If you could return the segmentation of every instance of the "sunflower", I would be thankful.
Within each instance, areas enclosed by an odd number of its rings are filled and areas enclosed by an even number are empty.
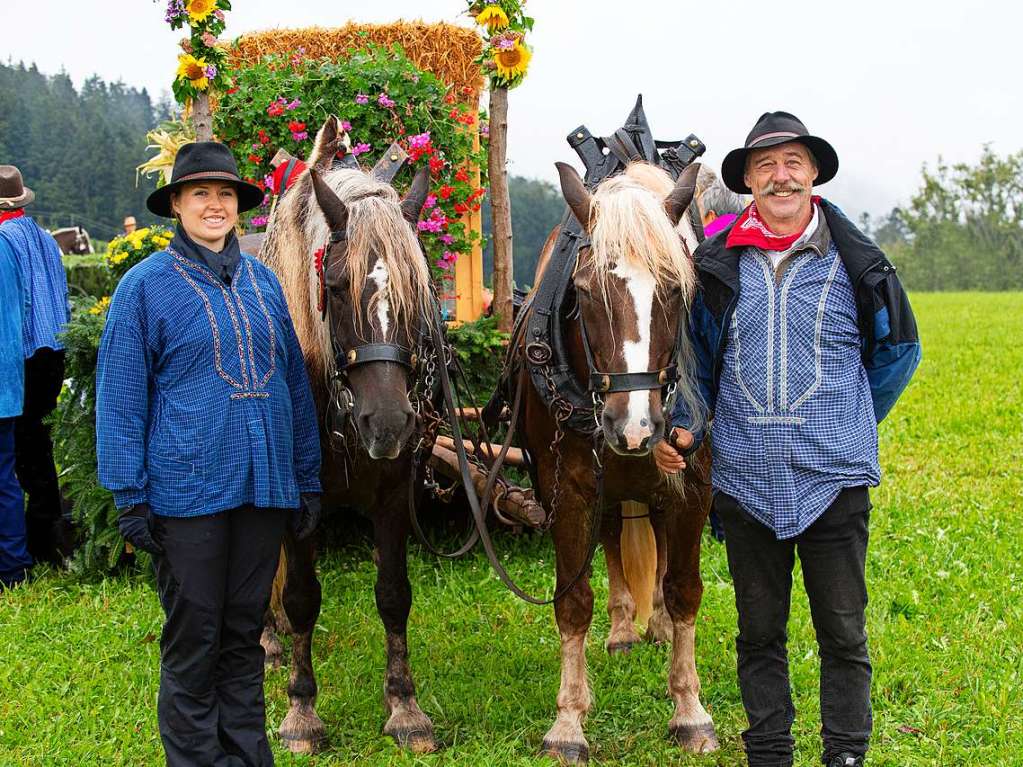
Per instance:
[[[489,32],[493,32],[497,30],[503,29],[509,25],[509,19],[506,13],[500,6],[491,4],[485,7],[476,17],[476,22],[481,26],[486,26]]]
[[[217,7],[217,0],[188,0],[186,7],[189,16],[190,22],[202,22],[214,12]]]
[[[530,50],[522,44],[521,40],[516,40],[512,47],[505,49],[498,49],[494,51],[493,58],[499,76],[508,81],[514,80],[524,75],[527,71],[532,54]]]
[[[179,63],[177,74],[178,80],[188,80],[193,87],[198,91],[205,91],[209,85],[209,81],[207,75],[207,62],[203,59],[197,58],[190,54],[183,54],[178,57]]]

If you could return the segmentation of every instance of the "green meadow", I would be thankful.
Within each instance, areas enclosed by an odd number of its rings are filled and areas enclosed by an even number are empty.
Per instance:
[[[868,763],[873,767],[959,767],[965,765],[1023,765],[1023,515],[1018,508],[1023,497],[1023,294],[919,294],[912,296],[923,338],[924,360],[910,388],[880,430],[884,483],[874,493],[868,573],[871,599],[868,615],[874,674],[875,735]],[[528,606],[505,591],[480,554],[455,562],[438,562],[415,547],[410,566],[415,597],[409,636],[420,703],[434,723],[443,749],[426,757],[400,753],[382,730],[383,632],[373,604],[374,570],[368,545],[362,539],[328,556],[321,564],[325,603],[314,641],[320,693],[318,711],[329,727],[330,748],[317,757],[292,757],[274,740],[279,765],[544,765],[539,743],[553,719],[559,675],[558,642],[552,609]],[[86,583],[52,571],[0,597],[0,765],[161,765],[156,716],[161,611],[144,574]],[[733,647],[735,612],[723,547],[706,538],[702,566],[705,594],[696,638],[704,702],[714,718],[723,749],[703,757],[682,754],[665,739],[672,705],[666,695],[667,648],[645,645],[625,657],[605,654],[607,576],[599,559],[593,577],[598,606],[587,650],[594,703],[587,725],[593,764],[741,766],[744,717],[735,678]],[[817,656],[806,601],[797,572],[789,647],[797,711],[797,766],[818,765],[820,756]],[[551,588],[552,549],[547,538],[503,536],[498,541],[514,574],[536,591]],[[268,672],[267,693],[269,724],[274,730],[286,712],[286,670]]]

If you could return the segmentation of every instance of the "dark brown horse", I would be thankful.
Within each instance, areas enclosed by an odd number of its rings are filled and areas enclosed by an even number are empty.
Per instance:
[[[520,434],[535,462],[539,490],[546,508],[557,510],[553,525],[558,589],[568,591],[554,606],[561,639],[562,669],[557,718],[543,740],[546,753],[568,762],[582,762],[589,756],[582,723],[592,703],[586,674],[585,645],[593,611],[593,595],[587,574],[572,583],[587,561],[597,514],[606,514],[604,533],[613,598],[627,597],[617,543],[621,527],[619,504],[632,500],[647,504],[663,541],[664,568],[660,583],[664,607],[671,621],[672,657],[667,684],[676,709],[669,723],[669,735],[684,749],[702,753],[718,748],[713,722],[699,701],[700,685],[694,658],[695,623],[702,594],[699,563],[701,533],[706,517],[705,455],[697,458],[682,478],[660,475],[652,460],[651,447],[663,437],[665,416],[660,388],[609,393],[595,398],[602,460],[603,490],[599,501],[593,439],[561,428],[531,384],[524,382],[526,396]],[[591,196],[571,167],[559,164],[563,195],[591,241],[580,249],[574,280],[580,318],[569,320],[566,342],[574,372],[588,388],[591,371],[584,345],[588,341],[595,369],[605,374],[646,373],[667,368],[676,354],[682,372],[677,391],[695,413],[699,408],[687,338],[677,332],[695,288],[695,270],[676,226],[693,197],[697,165],[687,170],[675,185],[665,173],[649,165],[633,164],[625,174],[604,181]],[[628,604],[609,605],[613,620],[611,645],[635,641],[622,624],[632,619]],[[556,240],[550,237],[541,260],[545,262]]]
[[[420,361],[412,357],[419,344],[422,320],[431,308],[430,278],[414,229],[428,190],[428,176],[420,173],[403,201],[392,188],[359,170],[331,167],[342,142],[338,120],[330,116],[319,133],[305,173],[278,203],[261,256],[281,281],[302,347],[322,420],[324,508],[355,507],[373,519],[377,568],[376,603],[386,634],[385,701],[389,714],[383,730],[401,745],[422,752],[435,750],[432,722],[418,707],[408,656],[406,629],[412,599],[405,550],[410,527],[409,505],[423,485],[413,457],[418,423],[410,398]],[[319,750],[325,742],[325,727],[315,710],[317,688],[312,665],[312,636],[322,598],[315,570],[315,542],[298,542],[287,537],[275,591],[273,615],[263,636],[269,662],[279,661],[281,648],[276,631],[293,635],[291,670],[288,691],[291,707],[279,730],[291,751],[309,753]]]
[[[78,255],[90,254],[94,252],[88,233],[82,226],[74,226],[54,230],[50,232],[56,241],[63,254]]]

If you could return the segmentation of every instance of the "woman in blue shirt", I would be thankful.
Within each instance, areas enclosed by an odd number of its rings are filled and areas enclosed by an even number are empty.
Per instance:
[[[300,540],[312,532],[319,518],[320,456],[318,424],[302,353],[276,276],[258,260],[240,251],[234,229],[239,214],[258,205],[264,193],[239,178],[235,160],[225,145],[202,141],[181,147],[170,183],[150,195],[147,205],[154,214],[177,219],[177,231],[168,247],[133,267],[121,280],[112,299],[99,352],[97,376],[97,446],[100,481],[115,494],[121,532],[132,545],[152,553],[160,597],[166,616],[161,642],[161,674],[158,719],[168,765],[273,765],[265,730],[261,629],[286,527]]]

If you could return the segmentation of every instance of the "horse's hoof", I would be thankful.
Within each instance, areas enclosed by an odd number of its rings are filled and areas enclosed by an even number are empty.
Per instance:
[[[298,754],[315,754],[325,749],[327,743],[326,730],[325,726],[313,709],[304,707],[291,709],[279,729],[279,735],[290,752]]]
[[[283,742],[290,752],[296,754],[314,755],[324,750],[326,746],[326,740],[325,736],[312,738],[290,737],[282,734],[281,737]]]
[[[622,654],[626,654],[630,653],[637,643],[636,641],[617,641],[607,643],[607,652],[611,655]]]
[[[712,721],[703,724],[691,725],[683,725],[669,729],[669,736],[679,746],[689,752],[700,754],[710,753],[719,750],[720,746],[716,735],[716,731]]]
[[[402,728],[386,733],[392,737],[397,745],[401,748],[409,750],[417,754],[434,753],[438,747],[433,735],[432,730],[420,728]]]
[[[584,764],[588,762],[589,756],[589,749],[586,743],[578,743],[544,740],[542,750],[544,754],[565,764]]]

